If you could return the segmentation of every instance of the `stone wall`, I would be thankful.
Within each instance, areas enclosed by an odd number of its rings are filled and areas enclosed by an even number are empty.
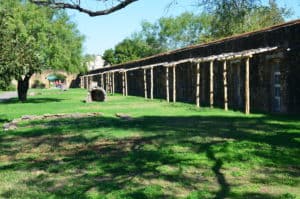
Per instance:
[[[67,88],[72,87],[79,87],[79,83],[80,83],[78,79],[77,74],[68,73],[64,71],[57,71],[49,70],[45,70],[40,73],[36,73],[31,77],[30,82],[30,87],[31,89],[35,82],[36,81],[38,81],[45,85],[46,88],[50,88],[50,83],[47,79],[47,76],[52,74],[55,73],[61,74],[65,76],[66,76],[66,84]]]

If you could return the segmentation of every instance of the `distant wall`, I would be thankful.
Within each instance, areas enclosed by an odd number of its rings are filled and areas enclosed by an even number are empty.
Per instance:
[[[64,71],[57,71],[49,70],[45,70],[40,73],[36,73],[31,77],[30,82],[30,87],[31,89],[35,82],[36,81],[38,81],[45,85],[46,88],[50,88],[50,83],[47,79],[47,76],[52,74],[55,73],[64,74],[62,75],[66,76],[66,81],[65,81],[67,88],[72,87],[79,87],[79,83],[80,83],[79,79],[77,76],[77,74],[68,73]]]

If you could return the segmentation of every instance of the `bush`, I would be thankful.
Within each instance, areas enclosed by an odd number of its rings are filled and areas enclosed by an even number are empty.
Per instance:
[[[38,80],[35,80],[33,84],[32,83],[32,88],[37,88],[42,89],[46,87],[46,85]]]
[[[15,85],[11,83],[12,84],[10,84],[6,87],[1,90],[5,91],[16,91],[16,86]]]

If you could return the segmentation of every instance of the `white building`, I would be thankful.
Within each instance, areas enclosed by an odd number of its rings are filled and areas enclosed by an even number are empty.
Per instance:
[[[88,71],[95,70],[101,68],[111,66],[109,65],[110,64],[106,65],[105,60],[101,57],[103,56],[97,55],[94,60],[87,63]]]

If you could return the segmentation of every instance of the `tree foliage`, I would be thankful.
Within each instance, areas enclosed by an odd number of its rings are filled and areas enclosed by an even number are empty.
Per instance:
[[[0,2],[0,23],[1,21],[0,38],[1,45],[0,52],[0,77],[4,76],[7,78],[0,84],[3,86],[7,85],[10,80],[14,78],[18,81],[18,93],[20,101],[26,101],[28,86],[30,77],[35,73],[49,68],[56,69],[62,69],[67,71],[74,72],[84,69],[81,62],[82,46],[83,37],[79,34],[75,24],[70,21],[67,15],[63,12],[50,10],[47,8],[40,8],[33,4],[22,1],[13,0],[11,1]]]
[[[290,10],[285,8],[280,8],[275,1],[270,1],[268,5],[263,5],[257,0],[195,0],[200,8],[206,10],[200,14],[186,12],[176,17],[163,17],[153,23],[145,21],[141,22],[141,31],[133,34],[130,38],[126,38],[113,49],[106,50],[103,57],[112,64],[116,64],[144,57],[169,50],[180,48],[194,44],[202,43],[237,34],[257,30],[269,26],[284,22],[284,18],[291,14]]]
[[[163,48],[168,50],[175,49],[190,45],[197,43],[201,40],[200,35],[204,35],[208,29],[211,23],[211,15],[206,13],[196,14],[188,12],[185,12],[180,15],[176,17],[162,17],[156,22],[152,24],[148,22],[142,22],[142,30],[140,33],[142,36],[143,34],[146,41],[150,40],[154,43],[165,46]]]
[[[199,42],[199,36],[206,31],[211,18],[207,14],[195,15],[195,14],[186,12],[177,17],[166,17],[160,18],[157,22],[153,23],[145,21],[141,22],[141,31],[135,33],[130,37],[123,40],[123,41],[116,45],[114,49],[109,49],[104,52],[103,58],[111,64],[118,64],[153,55],[159,53],[193,44]]]
[[[263,5],[260,0],[201,0],[197,0],[199,6],[205,9],[209,13],[211,14],[213,23],[211,23],[210,29],[205,37],[207,41],[229,36],[236,34],[257,30],[265,27],[284,22],[284,18],[291,15],[291,11],[286,8],[279,8],[275,0],[270,0],[268,5]]]
[[[161,48],[156,48],[148,41],[143,40],[142,38],[137,35],[135,35],[130,38],[127,38],[123,40],[123,41],[116,45],[114,49],[109,49],[104,52],[103,57],[104,60],[111,64],[117,64],[126,62],[134,60],[153,55],[159,53],[163,51]]]

